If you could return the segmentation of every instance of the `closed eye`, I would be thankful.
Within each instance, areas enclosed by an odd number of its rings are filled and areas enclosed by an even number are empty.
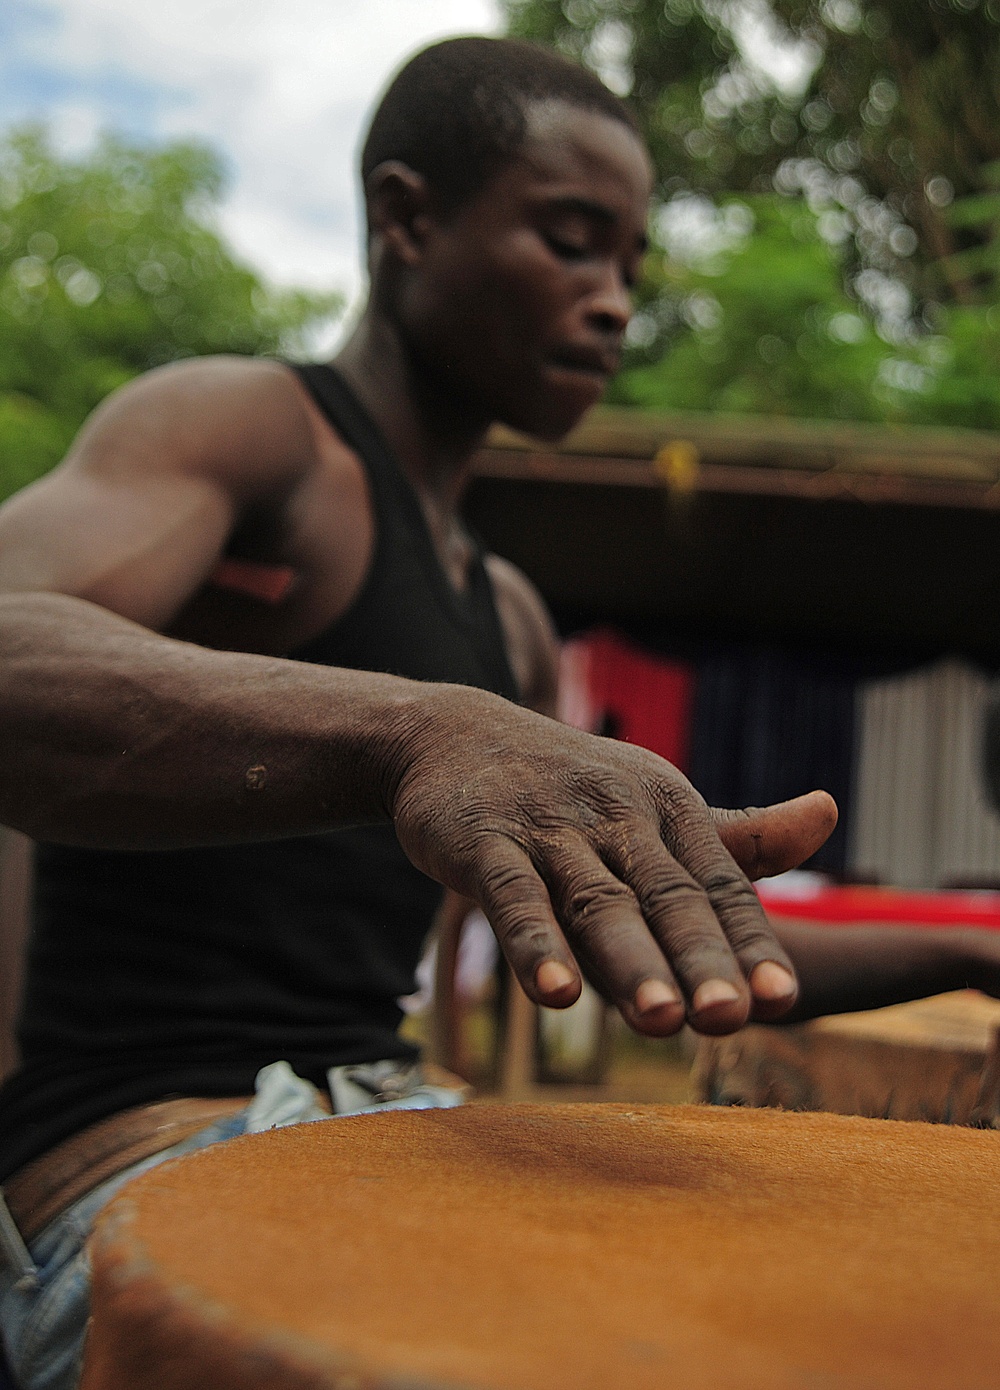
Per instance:
[[[560,258],[573,261],[585,259],[592,249],[587,243],[574,241],[545,232],[543,238],[550,249]]]
[[[550,250],[559,258],[568,262],[580,262],[600,254],[590,240],[579,240],[549,231],[542,231],[542,238]],[[632,291],[638,281],[642,258],[640,254],[639,262],[631,261],[621,267],[621,280],[627,290]]]

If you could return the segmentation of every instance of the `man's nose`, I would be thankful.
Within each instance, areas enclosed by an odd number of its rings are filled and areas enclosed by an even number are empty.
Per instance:
[[[608,268],[587,304],[587,316],[591,323],[605,333],[610,333],[620,336],[627,327],[633,312],[632,296],[619,271]]]

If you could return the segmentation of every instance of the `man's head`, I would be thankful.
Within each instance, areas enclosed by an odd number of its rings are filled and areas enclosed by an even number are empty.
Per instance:
[[[598,399],[615,367],[631,309],[630,292],[643,252],[652,169],[629,109],[591,74],[549,50],[516,41],[474,38],[448,41],[418,54],[395,79],[376,113],[363,155],[371,251],[374,306],[391,323],[414,374],[469,422],[497,420],[542,437],[559,438]]]
[[[547,48],[520,40],[467,37],[442,41],[416,54],[395,77],[376,108],[362,152],[361,173],[366,190],[373,171],[387,161],[398,161],[425,177],[433,191],[438,212],[448,212],[470,199],[521,149],[527,133],[529,109],[541,103],[562,102],[577,109],[598,112],[623,125],[639,139],[638,123],[628,106],[587,70]]]

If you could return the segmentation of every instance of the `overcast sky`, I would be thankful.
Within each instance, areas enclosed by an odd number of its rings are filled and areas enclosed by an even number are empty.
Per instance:
[[[227,158],[231,176],[222,224],[232,243],[259,268],[278,281],[356,292],[360,282],[358,217],[354,173],[358,140],[373,100],[402,59],[431,40],[454,34],[499,32],[497,0],[165,0],[0,0],[0,126],[28,118],[46,118],[64,150],[83,150],[102,127],[156,140],[193,136],[207,140]]]

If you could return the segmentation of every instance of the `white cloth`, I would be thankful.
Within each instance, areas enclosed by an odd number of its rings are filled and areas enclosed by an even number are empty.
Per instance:
[[[985,674],[963,661],[947,659],[912,672],[860,687],[857,713],[858,741],[848,866],[854,876],[909,888],[1000,882],[1000,819],[987,803],[982,772],[983,728],[991,681]]]

